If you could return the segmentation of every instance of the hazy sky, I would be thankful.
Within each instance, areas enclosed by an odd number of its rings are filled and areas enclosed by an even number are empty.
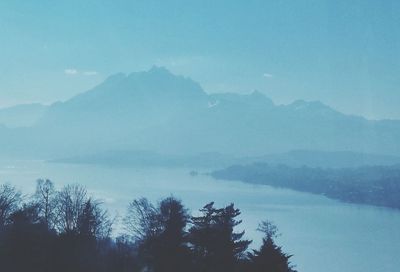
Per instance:
[[[288,103],[296,99],[319,100],[347,113],[361,114],[371,118],[400,118],[400,1],[355,0],[255,1],[205,1],[158,1],[76,0],[62,1],[46,0],[34,1],[0,0],[0,106],[26,102],[48,102],[63,100],[92,87],[111,74],[118,72],[130,72],[147,69],[154,65],[165,66],[173,72],[189,76],[199,82],[207,92],[233,91],[238,92],[248,92],[256,89],[266,94],[278,103]]]

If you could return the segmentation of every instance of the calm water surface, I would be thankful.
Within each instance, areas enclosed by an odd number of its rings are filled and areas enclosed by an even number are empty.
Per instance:
[[[148,168],[142,169],[112,168],[96,166],[60,164],[50,164],[39,161],[0,161],[0,183],[8,182],[28,193],[34,192],[36,178],[49,178],[54,181],[57,187],[72,183],[79,183],[85,185],[90,193],[104,201],[109,211],[122,216],[130,200],[140,197],[146,197],[154,201],[166,196],[174,195],[182,200],[194,212],[210,201],[215,201],[218,206],[233,203],[244,212],[241,216],[243,223],[241,227],[246,228],[246,237],[254,240],[253,246],[259,246],[261,237],[255,230],[259,221],[266,219],[273,221],[282,233],[277,242],[282,246],[284,251],[294,255],[292,261],[300,272],[362,272],[398,272],[400,265],[400,212],[383,208],[346,204],[313,195],[259,185],[253,185],[229,181],[218,181],[204,175],[192,177],[188,174],[191,169],[160,169]]]

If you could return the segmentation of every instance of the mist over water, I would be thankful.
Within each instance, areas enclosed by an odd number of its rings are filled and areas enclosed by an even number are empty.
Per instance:
[[[245,238],[253,240],[252,249],[260,248],[263,236],[255,230],[261,221],[269,220],[275,223],[282,234],[276,240],[283,251],[294,255],[290,259],[299,272],[342,271],[362,272],[395,271],[400,265],[397,254],[400,250],[400,213],[398,209],[379,208],[365,205],[348,204],[329,199],[323,195],[349,202],[399,208],[400,148],[398,141],[400,134],[400,120],[369,120],[359,116],[346,115],[318,101],[308,102],[302,100],[286,105],[278,105],[260,92],[212,94],[206,93],[197,82],[185,77],[176,75],[161,67],[154,67],[148,71],[114,75],[92,89],[66,101],[42,107],[23,106],[0,111],[7,124],[0,127],[0,144],[0,183],[7,182],[18,187],[26,194],[34,193],[37,178],[51,179],[59,189],[68,184],[82,184],[93,197],[101,199],[109,211],[118,219],[114,225],[113,237],[123,234],[121,219],[132,200],[144,197],[155,203],[165,197],[173,196],[180,199],[194,214],[207,203],[214,201],[216,206],[225,207],[233,202],[242,212],[238,232],[246,230]],[[221,170],[230,180],[216,180],[207,174],[214,170]],[[190,175],[191,170],[197,170],[200,175]],[[292,188],[299,191],[275,188]],[[297,191],[312,192],[316,195]],[[256,183],[243,183],[236,180]]]
[[[188,272],[400,272],[400,38],[399,1],[335,1],[329,0],[307,1],[176,1],[91,0],[31,1],[0,0],[0,272]],[[274,223],[281,234],[276,237]]]
[[[267,219],[273,221],[278,227],[281,234],[277,241],[287,253],[294,254],[292,261],[299,271],[315,272],[320,271],[334,272],[339,271],[369,272],[384,271],[396,271],[400,264],[398,253],[400,249],[400,235],[398,231],[400,224],[400,214],[397,210],[360,205],[348,204],[328,199],[324,197],[261,185],[253,185],[240,182],[215,180],[209,176],[203,175],[193,177],[188,173],[193,169],[183,168],[137,168],[58,164],[52,164],[41,161],[0,161],[0,178],[2,182],[9,182],[28,193],[34,192],[36,178],[50,178],[59,188],[66,184],[77,183],[83,184],[94,197],[102,199],[111,213],[123,216],[129,201],[139,197],[145,197],[155,201],[170,195],[180,198],[189,209],[194,212],[210,201],[215,201],[218,206],[226,205],[232,202],[241,209],[243,222],[238,229],[246,229],[246,237],[253,240],[252,249],[260,246],[261,236],[255,230],[259,221]],[[118,222],[113,232],[118,233]],[[207,172],[211,169],[204,169],[199,172]]]

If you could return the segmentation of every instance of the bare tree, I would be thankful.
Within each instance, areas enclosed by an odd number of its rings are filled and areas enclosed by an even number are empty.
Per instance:
[[[56,210],[57,218],[56,227],[59,232],[65,233],[76,232],[78,228],[78,221],[83,212],[85,203],[88,199],[86,190],[83,186],[79,185],[66,185],[57,195],[57,203]]]
[[[55,223],[56,216],[55,215],[55,210],[57,203],[56,199],[57,193],[54,188],[54,184],[49,180],[39,179],[37,182],[36,191],[34,195],[34,201],[39,209],[39,214],[48,228],[53,228]]]
[[[10,215],[15,211],[16,211],[18,207],[21,202],[21,193],[14,187],[9,184],[2,184],[4,185],[0,185],[0,227],[1,227],[5,226],[8,220]]]
[[[88,197],[86,189],[82,186],[78,185],[67,185],[57,194],[57,204],[56,208],[57,220],[56,227],[59,232],[64,233],[71,233],[83,235],[89,237],[93,237],[101,239],[107,237],[111,234],[113,221],[110,218],[107,211],[101,207],[102,203],[101,201]]]
[[[134,200],[129,204],[127,214],[124,218],[123,221],[125,228],[131,237],[136,238],[134,239],[142,240],[148,237],[156,236],[161,230],[160,229],[157,209],[145,198],[139,198],[141,199]]]

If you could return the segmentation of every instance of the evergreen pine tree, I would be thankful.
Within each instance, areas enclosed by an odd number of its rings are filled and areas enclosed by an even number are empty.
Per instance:
[[[258,230],[265,233],[265,237],[263,239],[263,244],[259,250],[253,250],[253,253],[249,253],[249,258],[251,262],[251,271],[254,272],[295,272],[295,271],[289,261],[289,260],[292,255],[285,254],[280,247],[276,245],[273,238],[277,236],[277,229],[275,225],[268,221],[264,221],[259,226]]]
[[[214,208],[214,203],[212,202],[203,207],[201,216],[192,218],[193,226],[190,230],[190,241],[192,245],[195,256],[197,271],[216,271],[220,272],[227,271],[235,271],[239,262],[251,241],[245,240],[241,240],[245,231],[238,233],[234,232],[234,228],[241,223],[241,220],[236,220],[236,217],[240,215],[240,210],[234,208],[233,204],[221,209]]]

